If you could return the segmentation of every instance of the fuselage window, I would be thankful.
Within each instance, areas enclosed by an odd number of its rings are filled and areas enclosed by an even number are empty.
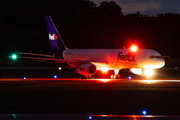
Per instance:
[[[150,56],[148,57],[152,59],[154,58],[154,55],[152,55]]]

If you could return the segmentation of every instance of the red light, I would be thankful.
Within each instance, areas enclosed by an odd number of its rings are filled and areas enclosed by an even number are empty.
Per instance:
[[[130,49],[131,49],[131,51],[135,52],[139,49],[138,48],[136,45],[132,45]]]
[[[134,114],[133,117],[135,120],[137,118]]]

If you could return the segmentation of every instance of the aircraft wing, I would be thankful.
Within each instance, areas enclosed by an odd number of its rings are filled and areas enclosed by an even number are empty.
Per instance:
[[[29,59],[33,59],[43,62],[49,61],[53,61],[57,63],[62,63],[66,62],[71,63],[75,63],[76,65],[79,64],[91,63],[96,65],[99,66],[104,66],[108,64],[108,62],[106,61],[99,61],[85,60],[71,60],[63,59],[55,58],[55,56],[49,55],[40,54],[30,53],[18,52],[18,54],[27,55],[32,55],[30,56],[20,56],[14,55],[18,58]],[[13,56],[10,56],[10,58],[14,59]],[[33,57],[34,56],[36,57]]]
[[[62,62],[62,63],[65,62],[74,62],[78,63],[76,62],[83,63],[94,63],[105,64],[109,64],[106,62],[101,61],[97,61],[83,60],[68,60],[62,59],[52,58],[48,58],[34,57],[24,57],[20,56],[17,58],[30,59],[35,59],[41,61],[49,61]]]
[[[17,57],[19,58],[30,59],[34,59],[38,60],[42,61],[40,60],[45,61],[49,61],[47,60],[51,61],[64,62],[78,62],[74,60],[67,60],[63,59],[51,58],[47,58],[33,57]]]

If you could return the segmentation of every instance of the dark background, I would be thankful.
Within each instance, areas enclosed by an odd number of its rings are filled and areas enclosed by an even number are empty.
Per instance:
[[[128,47],[133,43],[137,44],[140,48],[155,49],[163,55],[169,55],[170,57],[166,59],[166,67],[179,67],[180,49],[179,45],[180,31],[180,15],[175,13],[158,14],[155,16],[142,15],[137,10],[137,13],[127,15],[123,15],[121,7],[114,2],[103,2],[98,6],[92,2],[85,0],[5,0],[0,2],[0,55],[0,67],[56,67],[61,66],[50,61],[44,63],[34,60],[27,60],[23,59],[11,60],[8,56],[15,52],[46,53],[50,51],[48,37],[44,20],[44,15],[49,15],[51,16],[65,43],[68,48],[121,48]],[[55,81],[25,81],[5,81],[0,84],[1,91],[0,92],[0,113],[62,113],[99,114],[141,114],[142,109],[146,109],[150,112],[147,114],[175,114],[179,114],[180,105],[179,102],[179,84],[171,83],[170,85],[166,83],[158,84],[151,84],[123,83],[119,82],[114,84],[98,83],[82,81],[71,81],[67,82]],[[46,77],[53,77],[54,74],[58,74],[58,77],[79,77],[75,71],[66,69],[64,71],[39,69],[38,70],[20,69],[0,69],[0,77]],[[166,77],[172,78],[179,74],[179,69],[170,71],[162,70],[156,73],[159,77]],[[110,72],[102,77],[102,73],[97,72],[93,77],[100,77],[108,78],[112,71],[108,71]],[[126,70],[122,70],[121,73],[124,78],[133,74]]]
[[[35,60],[22,60],[12,61],[9,57],[12,53],[19,52],[28,52],[39,53],[44,54],[50,51],[49,43],[44,20],[44,15],[50,15],[52,18],[67,47],[70,48],[120,48],[129,47],[132,43],[136,44],[141,48],[153,49],[158,51],[163,55],[169,55],[170,57],[166,59],[166,67],[178,66],[179,64],[177,58],[180,58],[180,49],[179,45],[180,35],[180,15],[176,13],[172,13],[158,14],[154,16],[143,15],[137,11],[137,13],[125,15],[123,15],[121,6],[118,6],[114,1],[108,2],[101,2],[99,6],[92,2],[87,0],[25,0],[7,0],[0,2],[0,52],[1,56],[0,61],[0,66],[60,66],[51,62],[42,63]],[[175,60],[176,64],[174,66]]]

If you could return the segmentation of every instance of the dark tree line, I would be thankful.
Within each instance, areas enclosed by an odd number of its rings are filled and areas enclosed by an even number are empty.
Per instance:
[[[138,12],[133,14],[123,15],[122,8],[112,1],[108,2],[101,2],[99,6],[92,2],[88,0],[20,0],[7,0],[5,1],[1,1],[0,5],[0,27],[0,37],[1,43],[0,48],[0,52],[6,56],[10,53],[14,51],[20,51],[40,53],[45,53],[50,51],[44,18],[45,15],[49,15],[51,16],[65,43],[67,47],[72,48],[121,48],[128,47],[132,43],[138,44],[140,48],[145,48],[154,49],[158,51],[164,55],[170,55],[170,57],[180,57],[180,49],[179,45],[180,37],[180,15],[175,13],[158,14],[155,16],[142,15]]]

